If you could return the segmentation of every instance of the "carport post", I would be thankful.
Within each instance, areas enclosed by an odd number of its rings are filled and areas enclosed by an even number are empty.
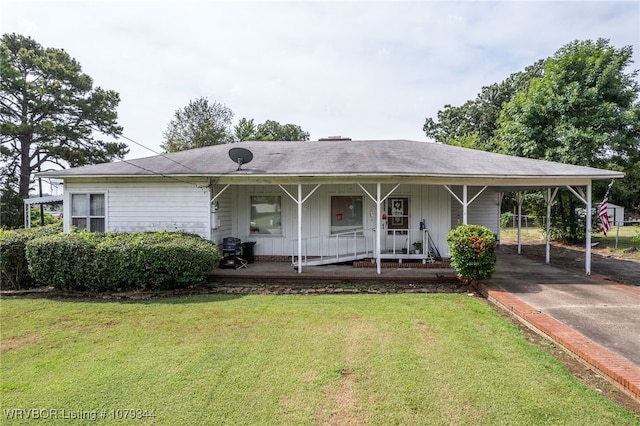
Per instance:
[[[575,190],[570,186],[566,186],[577,198],[585,204],[586,239],[585,256],[585,275],[591,275],[591,238],[592,230],[591,232],[592,220],[591,216],[592,196],[592,183],[590,180],[586,186],[586,195],[579,186]]]
[[[592,197],[592,183],[591,181],[587,184],[586,199],[586,248],[585,271],[586,275],[591,275],[591,249],[592,219],[591,215]]]
[[[552,189],[548,187],[547,192],[544,198],[546,203],[547,210],[546,217],[546,233],[545,240],[546,238],[545,253],[545,264],[550,264],[550,232],[551,210],[551,206],[554,199],[557,193],[559,188],[555,188],[552,194]]]
[[[524,194],[522,191],[518,191],[516,197],[517,202],[518,206],[518,218],[517,241],[517,254],[521,254],[521,224],[522,209],[522,205],[524,198]]]

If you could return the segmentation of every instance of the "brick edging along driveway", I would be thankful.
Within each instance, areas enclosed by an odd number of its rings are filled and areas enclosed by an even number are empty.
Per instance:
[[[479,283],[478,290],[491,303],[511,313],[528,326],[538,332],[544,335],[581,360],[587,363],[623,391],[640,403],[640,369],[630,362],[617,355],[556,320],[534,308],[512,294],[496,285],[488,283]]]

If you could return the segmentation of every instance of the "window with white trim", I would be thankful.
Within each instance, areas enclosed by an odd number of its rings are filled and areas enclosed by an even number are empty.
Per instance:
[[[86,229],[95,232],[105,232],[105,194],[100,193],[96,194],[71,194],[71,225],[81,229]]]
[[[363,197],[359,195],[350,195],[346,196],[331,196],[331,216],[330,221],[332,234],[348,231],[358,230],[363,228]]]
[[[282,234],[281,211],[281,196],[277,195],[262,195],[260,196],[250,196],[250,234]]]

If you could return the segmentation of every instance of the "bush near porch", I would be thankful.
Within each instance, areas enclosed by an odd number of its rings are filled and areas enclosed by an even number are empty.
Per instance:
[[[181,288],[204,281],[208,273],[216,267],[221,257],[215,244],[197,236],[184,233],[160,232],[130,233],[113,233],[107,234],[73,231],[68,233],[54,235],[32,240],[26,244],[26,256],[31,274],[40,284],[53,286],[55,289],[94,292],[134,290],[138,289],[155,290]]]
[[[447,242],[450,249],[451,263],[461,278],[465,281],[477,281],[491,278],[495,271],[497,243],[496,238],[492,231],[484,226],[467,224],[458,226],[450,231],[447,237]]]

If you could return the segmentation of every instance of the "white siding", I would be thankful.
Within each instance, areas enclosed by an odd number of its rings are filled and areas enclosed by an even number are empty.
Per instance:
[[[468,216],[467,220],[468,224],[482,225],[490,229],[497,235],[499,230],[499,225],[500,221],[499,214],[500,210],[499,193],[488,188],[482,193],[468,206]],[[451,223],[453,227],[463,223],[463,212],[462,205],[452,197],[451,204]],[[483,187],[468,187],[468,199],[471,200]],[[452,187],[452,191],[462,200],[462,187]]]
[[[212,241],[219,245],[223,243],[223,238],[232,236],[233,226],[233,214],[235,210],[233,205],[235,186],[229,186],[223,193],[216,198],[216,203],[214,204],[217,208],[215,215],[218,222],[218,227],[212,231]],[[223,188],[214,187],[214,194]],[[216,223],[211,225],[215,227]]]
[[[254,186],[236,186],[233,191],[235,211],[231,215],[234,221],[230,235],[244,240],[257,242],[254,251],[255,255],[279,255],[288,256],[293,253],[294,243],[297,238],[297,205],[279,186],[263,185]],[[451,208],[449,195],[442,186],[401,185],[392,195],[410,197],[410,227],[418,229],[420,220],[424,219],[431,236],[442,256],[448,256],[446,241],[447,233],[451,226]],[[363,195],[363,228],[368,229],[376,229],[376,205],[356,183],[351,185],[321,185],[303,205],[302,229],[303,239],[309,239],[329,235],[331,230],[330,215],[330,201],[332,195]],[[249,235],[249,196],[258,194],[269,195],[282,195],[282,235]],[[284,186],[290,194],[297,198],[297,185]],[[315,185],[303,185],[303,199],[308,194]],[[375,185],[369,185],[365,187],[370,194],[375,196],[376,190]],[[393,187],[389,185],[384,185],[382,191],[384,197]],[[310,240],[308,255],[317,255]],[[368,247],[373,248],[373,241],[367,241]]]
[[[139,179],[134,181],[119,180],[115,181],[104,180],[96,182],[75,182],[71,180],[65,180],[65,205],[69,206],[70,194],[75,193],[106,193],[107,211],[106,231],[125,232],[157,230],[182,231],[197,234],[205,238],[210,238],[210,221],[209,190],[192,184],[175,181],[146,181]],[[70,213],[65,211],[65,230],[70,228]]]

